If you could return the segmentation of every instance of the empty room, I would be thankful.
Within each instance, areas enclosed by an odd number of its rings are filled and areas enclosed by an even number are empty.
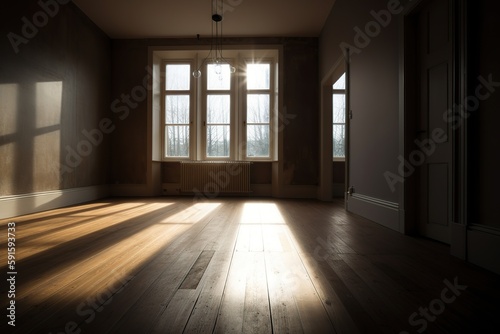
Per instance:
[[[0,4],[0,246],[2,333],[399,333],[498,333],[500,326],[500,207],[499,185],[500,31],[498,2],[490,0],[127,0],[25,0]]]

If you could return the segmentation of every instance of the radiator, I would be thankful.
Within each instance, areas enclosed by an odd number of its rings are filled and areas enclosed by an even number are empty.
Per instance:
[[[186,192],[203,193],[215,195],[222,193],[246,193],[251,192],[250,187],[250,168],[251,162],[233,161],[181,161],[181,192]]]

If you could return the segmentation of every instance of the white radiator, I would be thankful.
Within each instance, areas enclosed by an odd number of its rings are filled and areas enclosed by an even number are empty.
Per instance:
[[[235,161],[181,161],[181,192],[207,193],[211,194],[228,193],[246,193],[251,192],[250,185],[250,168],[251,162]]]

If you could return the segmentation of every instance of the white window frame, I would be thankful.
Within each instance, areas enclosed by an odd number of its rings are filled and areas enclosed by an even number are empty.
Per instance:
[[[332,101],[332,143],[333,146],[333,127],[336,125],[343,125],[344,127],[344,135],[346,132],[346,128],[347,118],[348,116],[346,111],[347,103],[346,99],[347,97],[347,91],[346,87],[343,89],[337,89],[333,88],[333,86],[338,79],[344,75],[348,75],[344,71],[340,76],[332,85],[332,91],[331,95]],[[337,123],[333,121],[333,96],[336,95],[344,95],[344,112],[345,116],[344,121],[343,123]],[[337,157],[333,156],[333,151],[332,153],[332,157],[333,161],[337,161],[341,162],[346,160],[345,154],[346,156],[345,148],[344,150],[344,157]],[[346,146],[346,139],[344,136],[344,149]]]
[[[166,91],[166,65],[190,65],[191,73],[194,67],[194,63],[193,59],[164,59],[161,63],[161,102],[162,137],[162,156],[164,161],[171,161],[192,160],[196,155],[197,132],[195,127],[196,121],[195,113],[196,107],[196,84],[194,78],[190,77],[190,87],[189,91],[185,90],[175,91]],[[167,95],[185,95],[188,91],[190,96],[190,105],[189,116],[190,120],[189,127],[189,148],[187,157],[167,156],[166,153],[166,126],[167,128],[166,119],[166,108],[165,103]]]
[[[200,104],[201,108],[200,113],[202,119],[200,133],[200,137],[201,160],[214,161],[236,160],[236,155],[237,133],[236,129],[237,119],[237,93],[236,95],[237,87],[236,88],[237,82],[235,74],[231,74],[230,83],[230,90],[208,90],[208,77],[207,73],[209,64],[213,62],[207,62],[203,67],[202,73],[202,78],[199,79],[202,85]],[[207,115],[208,110],[207,105],[207,99],[209,95],[230,95],[230,121],[229,125],[230,129],[229,146],[229,156],[227,157],[207,156],[207,130],[208,126]],[[234,64],[234,59],[225,58],[232,64]]]
[[[270,84],[269,89],[248,89],[245,79],[242,89],[240,91],[242,103],[242,112],[240,113],[242,117],[242,133],[240,141],[246,145],[242,145],[241,154],[243,160],[252,161],[271,161],[275,160],[276,133],[277,117],[277,108],[276,103],[277,97],[275,93],[277,89],[277,82],[276,59],[267,57],[265,58],[261,58],[257,60],[254,58],[245,58],[242,63],[243,64],[245,73],[248,64],[257,64],[262,63],[270,65]],[[269,147],[269,157],[247,157],[247,150],[246,142],[247,136],[247,94],[269,94],[270,105],[269,106],[270,110],[269,119],[269,134],[270,138]]]
[[[262,49],[250,50],[224,50],[224,57],[237,69],[236,73],[231,74],[231,84],[230,95],[231,101],[230,146],[229,157],[207,157],[207,96],[212,93],[207,90],[207,66],[211,61],[206,61],[201,68],[202,76],[198,79],[191,77],[190,83],[191,87],[190,112],[190,140],[189,157],[170,157],[166,156],[165,98],[167,94],[165,89],[166,81],[166,64],[190,64],[193,72],[201,66],[209,50],[179,50],[163,51],[160,73],[161,81],[161,90],[160,99],[162,128],[161,129],[161,151],[162,161],[179,161],[188,160],[211,161],[229,161],[233,160],[248,161],[277,161],[278,154],[277,147],[279,131],[278,127],[279,107],[279,81],[278,77],[279,49]],[[246,64],[264,62],[270,64],[270,89],[265,92],[270,94],[270,138],[269,157],[246,157],[246,96],[247,92],[246,85]]]

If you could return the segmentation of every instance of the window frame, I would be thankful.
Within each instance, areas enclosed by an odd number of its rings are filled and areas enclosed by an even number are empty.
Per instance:
[[[194,67],[194,63],[193,59],[163,59],[161,63],[161,95],[161,103],[162,139],[162,161],[179,161],[192,160],[196,155],[196,146],[197,138],[195,110],[196,110],[196,85],[191,74]],[[166,116],[166,99],[167,95],[189,95],[189,104],[190,102],[189,111],[189,144],[188,155],[187,157],[181,156],[167,156],[166,140],[167,134],[166,127],[167,129]],[[190,65],[190,77],[189,90],[175,90],[167,91],[166,86],[166,69],[167,65]]]
[[[218,161],[235,160],[236,156],[236,151],[235,144],[237,143],[236,138],[237,138],[235,128],[237,113],[236,85],[237,83],[235,74],[230,74],[230,86],[229,90],[208,90],[208,65],[213,63],[208,61],[203,67],[203,73],[201,83],[202,87],[200,100],[199,100],[201,108],[200,113],[202,122],[201,123],[201,128],[199,128],[200,140],[200,158],[204,161]],[[229,156],[226,157],[208,156],[207,138],[208,116],[207,100],[209,95],[230,95],[230,114],[229,127],[230,131],[229,142]],[[234,63],[234,59],[226,59],[232,64]]]
[[[158,103],[161,126],[160,130],[161,145],[159,145],[161,161],[171,162],[188,160],[195,161],[259,161],[274,162],[278,160],[278,138],[280,130],[278,126],[280,93],[279,88],[280,79],[279,74],[279,61],[282,50],[278,47],[272,48],[241,49],[237,48],[224,50],[224,57],[238,70],[231,74],[230,105],[230,148],[228,157],[212,157],[207,155],[207,96],[213,94],[225,94],[229,91],[207,90],[207,67],[211,62],[206,59],[209,50],[184,50],[174,49],[158,51],[159,79],[159,99]],[[167,134],[165,102],[166,96],[166,64],[191,64],[191,72],[201,67],[202,74],[201,78],[190,77],[190,98],[189,157],[172,157],[166,156],[166,138]],[[246,62],[253,63],[265,62],[270,63],[270,88],[268,92],[270,100],[270,130],[269,157],[246,157],[246,127],[244,123],[246,119]],[[153,101],[157,100],[153,96]]]
[[[338,80],[343,76],[348,76],[345,70],[332,84],[331,96],[332,100],[332,144],[332,157],[333,161],[338,162],[342,162],[346,160],[346,154],[345,150],[346,146],[346,138],[345,133],[346,135],[347,117],[348,117],[347,112],[347,89],[345,85],[343,89],[333,88],[333,87]],[[344,128],[344,157],[335,157],[333,154],[334,145],[333,138],[333,129],[335,125],[342,125]],[[334,122],[334,117],[333,113],[334,109],[333,98],[334,95],[344,95],[344,123]],[[344,83],[347,84],[347,81]]]
[[[270,70],[269,74],[270,78],[269,89],[248,89],[246,77],[245,74],[243,86],[241,90],[242,110],[241,114],[242,120],[241,143],[243,143],[241,151],[242,159],[246,161],[275,161],[275,155],[276,127],[276,94],[276,68],[276,63],[275,59],[268,57],[256,59],[247,57],[243,59],[244,73],[246,73],[247,65],[250,64],[269,64]],[[263,124],[269,124],[269,156],[265,157],[255,156],[257,157],[251,157],[247,156],[247,129],[249,124],[247,120],[247,96],[250,94],[269,94],[269,123],[260,123]]]

